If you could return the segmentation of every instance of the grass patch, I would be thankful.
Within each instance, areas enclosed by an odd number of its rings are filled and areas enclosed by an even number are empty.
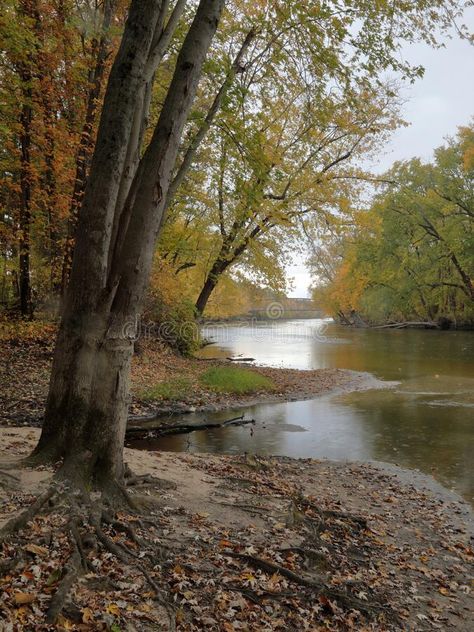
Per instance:
[[[274,383],[268,378],[251,370],[234,367],[212,367],[202,374],[201,381],[203,385],[215,391],[240,394],[249,393],[265,390],[273,390],[275,387]]]
[[[140,397],[144,400],[155,400],[159,399],[170,400],[179,400],[183,399],[188,395],[192,388],[191,381],[186,378],[176,378],[168,381],[158,383],[145,390],[140,392]]]

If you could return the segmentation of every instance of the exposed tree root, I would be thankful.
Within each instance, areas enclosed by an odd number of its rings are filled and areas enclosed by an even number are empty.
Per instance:
[[[50,605],[46,614],[46,623],[55,623],[58,617],[61,613],[65,604],[67,598],[73,586],[84,570],[83,558],[76,542],[76,538],[73,538],[73,543],[74,549],[72,554],[66,565],[65,573],[56,592],[52,597]]]
[[[63,480],[55,480],[47,490],[31,505],[16,517],[7,522],[0,531],[0,544],[19,536],[19,532],[38,517],[53,512],[68,519],[61,531],[66,534],[72,550],[63,568],[56,591],[53,595],[46,614],[46,623],[54,624],[65,608],[70,593],[77,581],[86,571],[93,570],[90,559],[96,556],[100,548],[111,553],[126,566],[135,568],[137,572],[141,573],[155,594],[154,600],[168,612],[169,620],[169,630],[174,630],[175,611],[168,601],[161,596],[162,590],[145,566],[142,556],[121,542],[116,542],[104,532],[104,527],[110,527],[124,535],[139,548],[150,553],[151,557],[157,559],[162,553],[162,547],[150,542],[142,540],[131,526],[118,519],[110,507],[116,501],[118,490],[114,488],[111,500],[108,489],[100,501],[92,500],[88,494]],[[18,556],[11,560],[3,562],[0,567],[2,573],[12,570],[21,561]],[[123,491],[119,493],[121,501],[126,493]]]
[[[17,470],[27,465],[24,458],[14,459],[16,460],[0,461],[0,470],[3,475],[8,476],[8,470]]]
[[[143,564],[139,555],[123,545],[115,542],[109,537],[104,532],[101,525],[101,521],[96,512],[91,514],[90,519],[99,540],[104,546],[107,549],[125,564],[134,566],[138,571],[142,573],[148,583],[155,593],[155,601],[165,608],[169,616],[169,630],[175,630],[175,614],[174,609],[171,604],[160,596],[161,590],[148,571]]]
[[[315,588],[321,588],[323,585],[321,581],[303,577],[284,567],[274,563],[252,555],[230,552],[225,551],[225,555],[231,557],[237,558],[242,560],[251,566],[272,574],[277,573],[285,577],[293,582],[306,587]]]
[[[341,512],[333,510],[329,510],[323,509],[304,496],[300,496],[296,499],[296,503],[301,507],[305,509],[310,509],[317,513],[322,519],[329,518],[333,518],[341,521],[350,522],[357,525],[360,528],[366,529],[368,526],[367,520],[363,517],[345,512]]]
[[[251,601],[261,606],[263,599],[277,599],[275,600],[296,598],[299,596],[297,592],[281,591],[277,591],[259,590],[258,592],[247,587],[228,584],[227,587],[228,589],[242,594]]]
[[[315,589],[319,595],[324,596],[326,599],[333,600],[341,606],[345,608],[357,610],[370,616],[384,609],[380,604],[365,602],[345,592],[340,591],[328,585],[321,579],[314,579],[302,576],[280,565],[249,554],[244,554],[226,551],[224,555],[242,560],[248,565],[270,574],[277,573],[293,582],[307,588]]]
[[[363,545],[367,523],[363,518],[318,507],[311,498],[289,494],[291,528],[304,540],[299,546],[287,547],[284,540],[277,545],[270,543],[264,548],[257,544],[261,556],[235,552],[251,542],[237,535],[237,549],[231,550],[221,533],[210,525],[205,538],[196,537],[205,526],[199,519],[196,530],[194,514],[179,513],[180,522],[166,506],[157,513],[137,512],[140,501],[135,490],[146,484],[159,489],[172,487],[151,476],[135,476],[127,467],[123,486],[117,482],[90,493],[80,481],[69,479],[64,468],[57,472],[50,487],[29,507],[5,525],[0,532],[0,544],[5,541],[7,553],[14,558],[0,563],[0,571],[15,575],[15,567],[20,574],[31,562],[31,542],[27,542],[28,532],[19,533],[28,523],[40,518],[32,527],[41,536],[36,542],[60,552],[53,570],[58,576],[52,584],[55,588],[45,616],[47,624],[53,624],[66,615],[74,621],[82,621],[83,611],[75,603],[84,604],[84,595],[91,591],[122,590],[120,574],[115,582],[113,573],[104,589],[107,568],[124,568],[133,580],[135,596],[145,594],[158,605],[154,612],[170,630],[175,629],[177,611],[192,617],[192,608],[187,607],[189,596],[180,603],[181,595],[203,589],[207,599],[211,598],[210,586],[221,586],[238,593],[258,607],[279,609],[290,621],[298,615],[299,604],[310,601],[320,605],[321,618],[329,612],[341,617],[341,611],[358,611],[352,617],[394,619],[393,613],[378,602],[368,585],[349,580],[340,584],[339,563],[346,554],[346,542]],[[211,501],[266,516],[288,512],[264,504],[255,506],[244,497],[240,503]],[[235,577],[235,564],[260,569],[257,581],[249,586]],[[271,561],[272,550],[279,560],[278,554],[295,553],[291,563],[298,561],[300,570]],[[332,532],[334,543],[321,537],[321,530]],[[204,561],[203,567],[191,564],[193,559]],[[274,584],[266,576],[280,577]],[[132,483],[132,489],[127,491],[126,482]],[[335,575],[333,579],[328,575],[333,568]],[[237,561],[224,563],[226,557]],[[272,590],[279,583],[282,590]],[[225,535],[234,543],[233,535]],[[64,541],[66,545],[66,561],[64,557]],[[232,571],[232,583],[227,581]],[[194,592],[198,601],[201,593]],[[173,532],[173,524],[180,528]],[[46,532],[44,521],[47,515]]]
[[[140,475],[135,475],[128,465],[125,465],[124,472],[124,480],[126,488],[133,487],[133,488],[149,486],[151,485],[155,489],[176,489],[176,484],[170,481],[156,477],[150,474]]]
[[[43,507],[53,496],[57,491],[55,487],[51,486],[48,490],[38,497],[38,499],[24,511],[14,518],[13,518],[4,525],[0,531],[0,544],[10,535],[21,529],[38,514]]]
[[[313,549],[295,546],[282,549],[279,551],[283,553],[290,552],[294,552],[299,554],[303,559],[308,560],[314,565],[320,567],[326,567],[329,565],[329,561],[328,557],[324,554],[320,552]],[[307,566],[312,565],[307,563]]]
[[[139,546],[143,546],[144,544],[143,540],[138,537],[134,529],[129,525],[119,520],[115,519],[113,515],[107,510],[103,510],[102,515],[103,521],[111,526],[115,529],[121,531],[127,535],[130,539],[132,541]]]
[[[3,477],[13,483],[18,483],[19,481],[19,479],[15,476],[5,471],[0,471],[0,483]]]

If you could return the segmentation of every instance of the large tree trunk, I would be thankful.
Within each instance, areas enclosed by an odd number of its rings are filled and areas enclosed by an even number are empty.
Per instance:
[[[183,129],[195,96],[203,62],[217,27],[224,0],[201,0],[195,18],[179,54],[173,79],[152,139],[139,165],[123,208],[117,208],[117,200],[126,169],[133,119],[152,46],[155,27],[160,17],[160,5],[154,0],[133,0],[120,49],[111,72],[89,178],[80,215],[70,283],[67,291],[63,317],[56,347],[43,431],[33,458],[49,461],[64,457],[64,470],[81,476],[84,482],[92,480],[103,489],[120,487],[123,476],[123,444],[128,407],[130,366],[138,321],[151,267],[153,253],[170,179]]]
[[[101,32],[95,51],[95,64],[89,75],[90,87],[88,92],[85,117],[76,157],[76,169],[67,227],[67,236],[64,250],[61,275],[61,293],[64,294],[69,278],[72,262],[74,247],[75,234],[78,221],[78,216],[85,190],[88,168],[94,145],[94,126],[96,122],[98,104],[101,93],[106,66],[107,58],[110,53],[110,37],[109,32],[111,24],[117,5],[117,0],[106,0],[104,4]]]
[[[109,382],[107,374],[96,384],[95,365],[99,350],[110,346],[114,349],[114,340],[107,339],[108,317],[105,300],[107,257],[116,201],[120,186],[136,100],[151,45],[159,8],[154,0],[146,0],[142,4],[135,0],[131,6],[121,45],[112,68],[107,88],[89,180],[86,187],[80,213],[69,288],[65,295],[64,311],[55,351],[43,429],[35,455],[54,460],[63,457],[69,461],[81,458],[93,445],[93,440],[85,442],[87,430],[97,425],[106,436],[112,428],[117,431],[114,423],[97,415],[96,402],[96,388],[104,391]],[[124,414],[119,411],[123,404],[118,397],[114,412],[117,419]],[[114,393],[103,393],[98,394],[99,400],[114,400]],[[89,459],[92,469],[96,467],[93,452]],[[115,381],[121,382],[118,373]],[[109,460],[117,458],[109,454]]]
[[[122,463],[121,456],[127,415],[130,365],[133,349],[133,340],[124,335],[120,327],[108,329],[109,320],[106,314],[91,314],[87,317],[63,319],[58,337],[43,429],[37,452],[51,462],[64,457],[69,473],[74,472],[77,465],[81,476],[88,479],[92,476],[100,482],[109,476],[118,481],[122,475]]]

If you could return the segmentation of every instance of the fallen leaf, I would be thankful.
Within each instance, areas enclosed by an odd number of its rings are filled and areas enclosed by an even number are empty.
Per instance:
[[[68,619],[61,615],[60,614],[57,620],[57,623],[60,628],[67,630],[74,630],[75,628],[74,624]]]
[[[49,552],[50,551],[46,548],[32,543],[29,543],[23,548],[27,551],[34,554],[39,556],[44,557],[48,556]]]
[[[82,619],[83,623],[88,623],[94,621],[94,617],[92,612],[91,609],[86,607],[82,611]]]
[[[115,616],[120,616],[120,609],[116,603],[109,603],[106,608],[106,612]]]
[[[48,586],[49,587],[58,582],[62,575],[62,570],[60,569],[55,569],[49,576],[46,581],[46,586]]]
[[[32,603],[36,598],[36,593],[30,593],[16,592],[14,595],[14,600],[17,605],[22,605]]]
[[[334,613],[334,609],[333,605],[329,599],[325,596],[324,595],[320,595],[319,597],[319,601],[320,603],[323,607],[324,608],[331,613]]]

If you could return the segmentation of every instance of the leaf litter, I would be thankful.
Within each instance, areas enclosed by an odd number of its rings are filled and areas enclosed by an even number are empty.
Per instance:
[[[150,508],[144,516],[123,512],[115,516],[117,525],[128,525],[129,531],[112,523],[106,529],[107,538],[130,553],[128,564],[104,548],[88,550],[89,569],[74,586],[55,626],[45,623],[45,613],[67,570],[72,545],[62,530],[64,517],[54,512],[36,517],[16,539],[4,541],[0,566],[0,629],[5,631],[56,630],[166,630],[190,631],[355,630],[361,631],[430,630],[471,631],[473,618],[472,575],[474,556],[465,506],[456,500],[445,499],[397,478],[375,466],[278,457],[200,455],[140,452],[126,449],[126,459],[137,474],[151,472],[155,478],[139,492],[150,498]],[[1,497],[0,516],[1,521],[30,504],[45,483],[45,471],[36,488],[24,489],[17,471],[9,472],[19,477],[19,485],[13,490],[5,484]],[[33,431],[15,436],[1,436],[6,448],[11,440],[19,453],[34,441]]]

